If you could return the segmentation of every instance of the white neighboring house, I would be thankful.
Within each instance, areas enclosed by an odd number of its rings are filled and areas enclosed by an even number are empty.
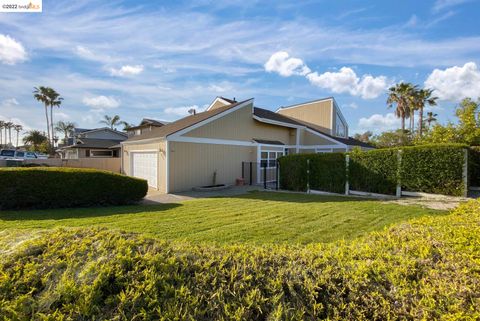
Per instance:
[[[121,142],[127,139],[127,134],[107,127],[102,128],[90,129],[75,128],[68,139],[68,145],[61,147],[56,151],[59,152],[62,158],[67,159],[92,158],[109,158],[120,157]]]

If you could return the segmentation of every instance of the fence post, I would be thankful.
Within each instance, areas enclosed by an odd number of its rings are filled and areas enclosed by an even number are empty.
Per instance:
[[[346,174],[345,191],[345,195],[349,195],[349,162],[350,158],[348,154],[345,155],[346,167]]]
[[[279,188],[279,181],[280,177],[279,173],[280,169],[280,163],[278,159],[276,161],[276,190],[280,189]]]
[[[307,159],[307,193],[310,193],[310,161],[311,160]]]
[[[241,175],[242,179],[245,179],[245,176],[244,173],[245,175],[244,170],[244,163],[246,162],[242,161],[242,177]]]
[[[464,189],[463,195],[464,197],[468,197],[468,187],[469,189],[468,182],[468,159],[469,157],[468,152],[468,148],[466,148],[465,147],[464,152],[463,172],[462,174]]]
[[[267,189],[267,169],[268,163],[265,163],[264,168],[264,176],[263,174],[264,182],[264,189]]]
[[[252,185],[252,179],[253,181],[252,176],[252,162],[250,162],[249,165],[249,173],[250,185]],[[257,179],[258,181],[258,178]]]
[[[396,196],[397,198],[401,198],[402,194],[401,183],[401,171],[402,155],[402,151],[400,148],[397,152],[397,177]]]

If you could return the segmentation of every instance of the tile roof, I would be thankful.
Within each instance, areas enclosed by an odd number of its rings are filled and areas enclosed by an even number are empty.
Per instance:
[[[185,117],[161,127],[157,127],[148,132],[135,136],[129,138],[125,142],[137,141],[146,139],[159,138],[168,136],[174,133],[187,128],[207,119],[212,117],[246,102],[251,99],[246,100],[229,105],[217,108]]]

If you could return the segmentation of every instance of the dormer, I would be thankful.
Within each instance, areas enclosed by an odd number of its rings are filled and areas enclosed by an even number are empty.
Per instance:
[[[209,106],[206,110],[207,111],[216,109],[222,107],[230,105],[237,102],[236,101],[235,98],[233,100],[221,96],[217,96],[214,100]]]

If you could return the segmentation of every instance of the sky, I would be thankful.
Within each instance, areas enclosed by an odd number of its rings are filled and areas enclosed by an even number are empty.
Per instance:
[[[454,108],[463,97],[479,98],[480,91],[480,0],[366,1],[271,1],[267,0],[187,1],[59,1],[43,0],[43,13],[0,13],[0,118],[22,124],[25,129],[45,129],[45,117],[42,105],[33,98],[32,91],[35,86],[50,86],[65,98],[60,108],[55,110],[55,120],[72,121],[79,127],[90,128],[101,127],[99,122],[104,115],[118,115],[129,123],[138,124],[143,117],[171,121],[186,116],[192,107],[202,112],[218,95],[239,100],[255,98],[255,106],[275,110],[280,107],[331,96],[335,98],[349,124],[350,134],[371,130],[375,132],[397,128],[400,124],[386,104],[386,94],[388,87],[403,80],[433,89],[440,99],[438,106],[432,109],[438,116],[440,122],[455,121]]]

